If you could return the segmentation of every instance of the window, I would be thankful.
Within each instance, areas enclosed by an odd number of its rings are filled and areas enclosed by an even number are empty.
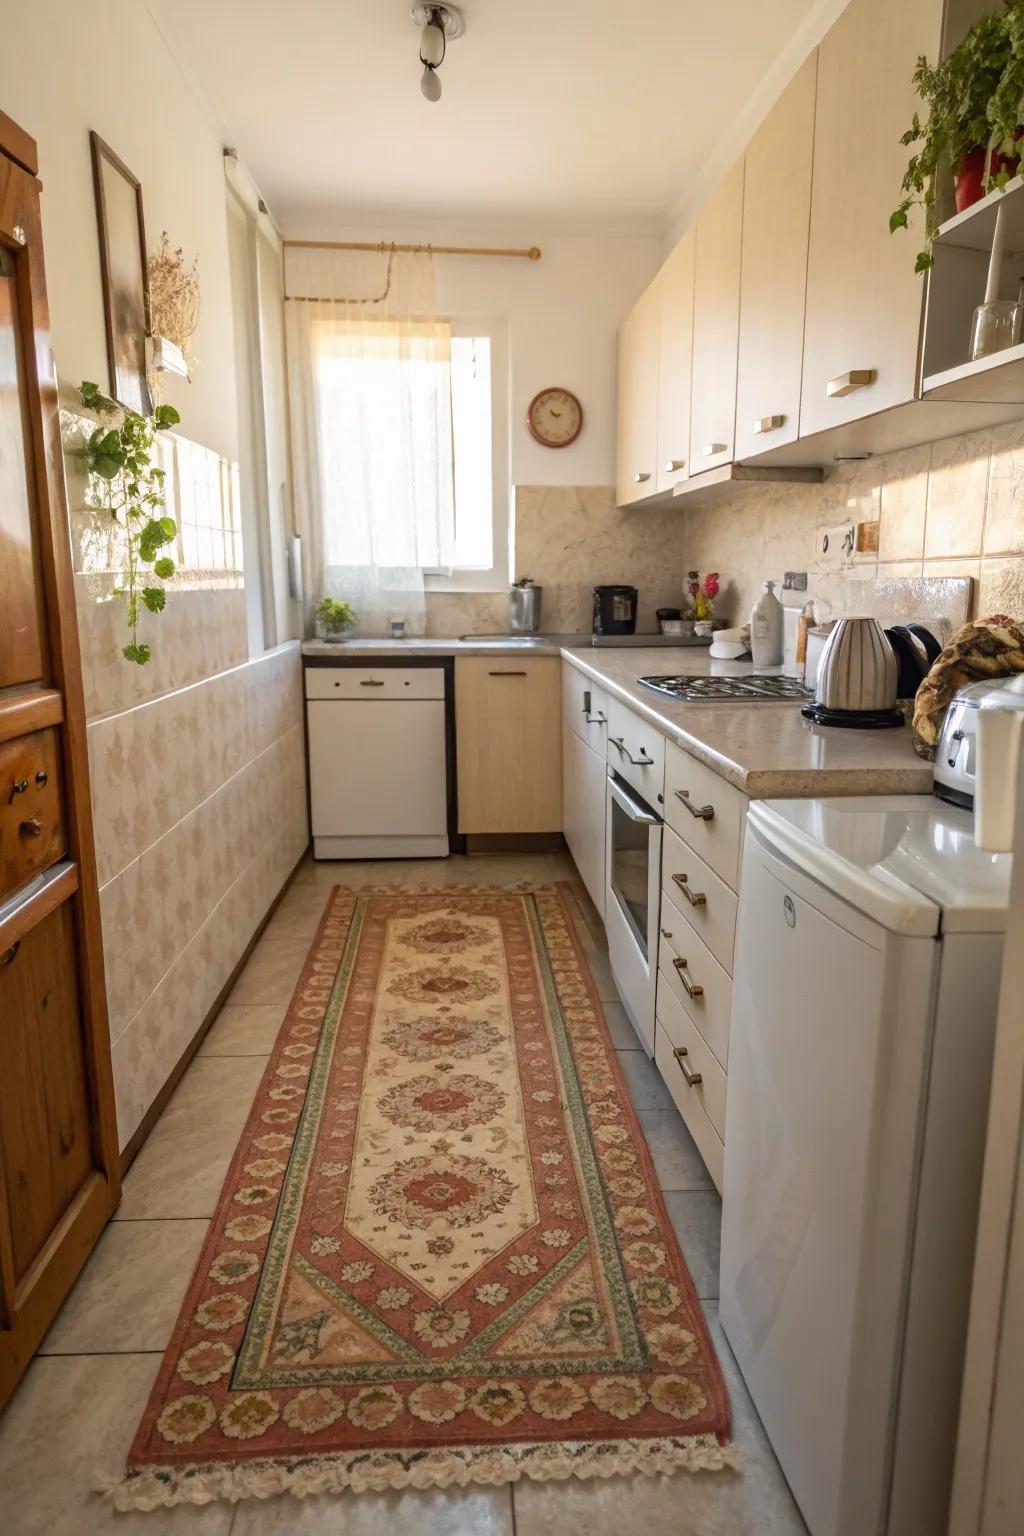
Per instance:
[[[508,585],[510,556],[508,325],[503,319],[476,319],[452,322],[451,366],[454,478],[454,523],[451,565],[447,570],[426,572],[427,590],[501,590]]]

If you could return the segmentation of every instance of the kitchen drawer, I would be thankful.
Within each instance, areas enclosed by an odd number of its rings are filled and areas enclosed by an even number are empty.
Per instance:
[[[563,722],[578,736],[603,758],[606,751],[608,696],[584,674],[568,663],[562,662],[562,698]]]
[[[369,701],[384,699],[443,700],[445,696],[445,672],[441,667],[405,668],[358,666],[349,668],[309,667],[305,668],[305,693],[307,699],[343,699]]]
[[[655,728],[611,697],[608,701],[607,748],[607,761],[641,796],[652,807],[660,806],[664,788],[665,756],[665,739]]]
[[[698,1095],[699,1090],[688,1088],[678,1064],[670,1038],[660,1021],[656,1024],[655,1047],[655,1062],[717,1188],[721,1192],[723,1186],[724,1144],[709,1117]]]
[[[0,898],[17,889],[36,873],[47,868],[63,856],[66,846],[62,809],[57,732],[53,729],[44,729],[0,744]]]
[[[672,900],[663,894],[661,912],[661,935],[659,943],[659,962],[658,999],[668,988],[689,1015],[723,1067],[727,1069],[732,980]],[[685,985],[701,988],[691,996]]]
[[[731,975],[738,899],[734,891],[671,828],[666,827],[663,834],[662,875],[664,892],[684,915],[692,928],[704,941],[725,970]]]
[[[732,889],[738,890],[740,855],[748,798],[711,769],[677,747],[669,743],[665,766],[665,819],[669,826],[714,869]]]
[[[700,1084],[687,1084],[679,1059],[675,1059],[674,1065],[684,1092],[693,1095],[704,1110],[720,1138],[724,1143],[726,1103],[726,1074],[690,1017],[672,992],[665,990],[658,996],[657,1021],[673,1049],[685,1051],[684,1061],[690,1072],[700,1074]]]

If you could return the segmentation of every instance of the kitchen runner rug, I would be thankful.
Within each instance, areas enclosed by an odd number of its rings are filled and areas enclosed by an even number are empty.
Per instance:
[[[321,1492],[713,1469],[734,1465],[726,1388],[623,1081],[563,887],[524,892],[496,889],[333,891],[226,1180],[216,1215],[129,1457],[127,1477],[109,1492],[122,1509]]]

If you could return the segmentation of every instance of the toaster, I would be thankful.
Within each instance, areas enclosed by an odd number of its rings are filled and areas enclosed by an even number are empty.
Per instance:
[[[959,690],[948,707],[940,729],[934,760],[934,794],[965,809],[973,809],[977,766],[977,735],[978,715],[983,699],[1006,686],[1008,678],[1002,677],[970,684]]]

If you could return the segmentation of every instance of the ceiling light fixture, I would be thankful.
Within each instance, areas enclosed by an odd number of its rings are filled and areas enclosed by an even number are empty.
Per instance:
[[[437,72],[445,57],[447,43],[462,35],[465,25],[461,12],[452,5],[416,4],[411,10],[410,19],[421,31],[419,57],[424,67],[421,79],[421,91],[427,100],[437,102],[442,93],[441,81]]]

